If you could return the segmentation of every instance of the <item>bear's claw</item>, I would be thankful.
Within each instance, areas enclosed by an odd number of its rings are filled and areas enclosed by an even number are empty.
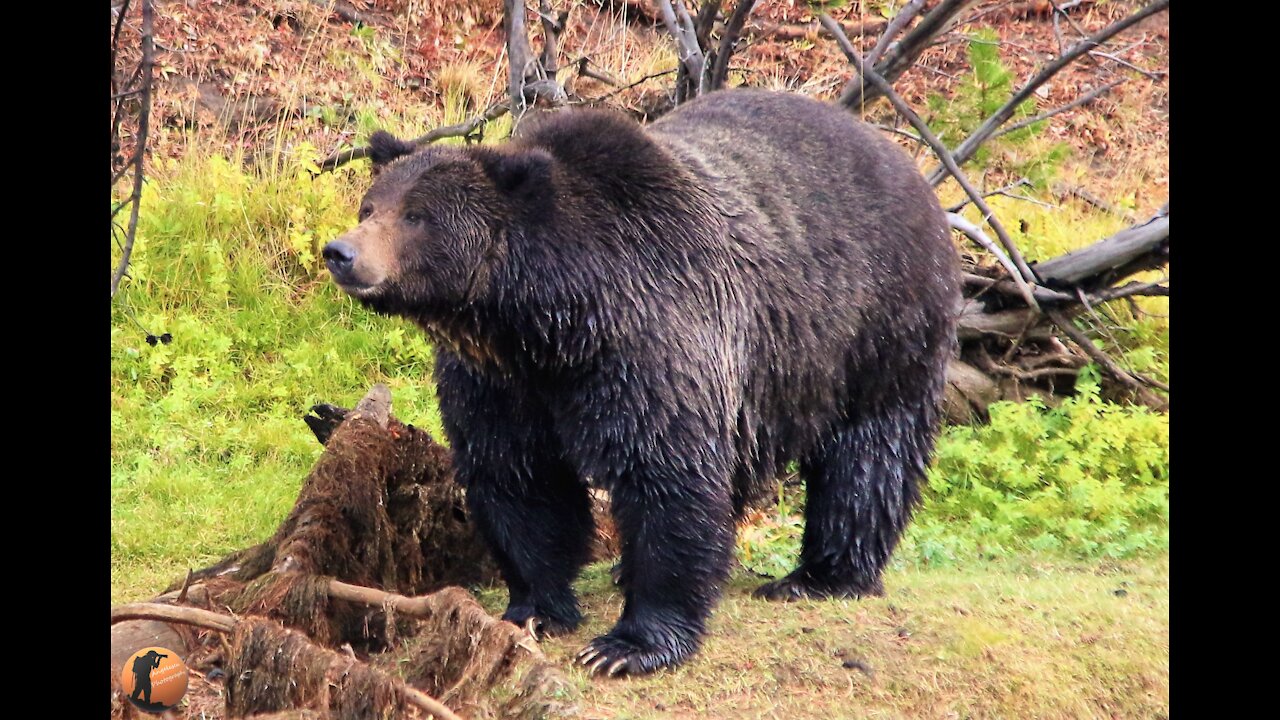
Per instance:
[[[577,654],[577,662],[586,667],[589,675],[604,675],[608,677],[625,674],[644,674],[675,663],[681,659],[659,650],[646,650],[636,643],[612,635],[604,635],[594,639]]]
[[[501,619],[512,623],[526,630],[536,639],[540,639],[544,637],[570,633],[576,630],[581,617],[574,618],[560,619],[553,617],[549,614],[538,612],[534,607],[526,605],[509,607]]]

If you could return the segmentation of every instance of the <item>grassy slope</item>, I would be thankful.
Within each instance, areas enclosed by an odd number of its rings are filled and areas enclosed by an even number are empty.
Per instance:
[[[1168,711],[1168,557],[1118,563],[1083,563],[1032,559],[975,563],[958,568],[897,568],[886,576],[887,597],[867,600],[769,604],[749,597],[759,579],[739,570],[711,622],[711,634],[695,662],[639,680],[592,681],[577,667],[571,673],[581,692],[585,718],[955,718],[1164,717]],[[573,635],[544,641],[543,647],[553,661],[567,665],[584,642],[607,629],[621,608],[621,596],[609,581],[607,563],[590,567],[579,585],[587,612],[587,623]],[[505,591],[483,592],[481,601],[496,612],[504,605]]]

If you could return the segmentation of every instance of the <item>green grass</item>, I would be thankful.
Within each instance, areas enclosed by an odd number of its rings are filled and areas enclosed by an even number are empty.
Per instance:
[[[961,567],[896,567],[886,574],[885,598],[772,604],[749,597],[761,579],[739,569],[712,618],[705,647],[690,663],[648,677],[613,681],[591,680],[571,659],[585,643],[611,626],[621,609],[622,597],[608,578],[608,562],[590,566],[578,584],[587,620],[571,635],[546,639],[541,643],[551,662],[567,668],[582,695],[583,718],[989,718],[1168,717],[1168,559],[1165,554],[1131,561],[1080,562],[1035,554],[1016,559],[970,562]],[[479,599],[494,613],[505,607],[505,590],[482,591]]]
[[[291,507],[299,486],[321,449],[300,418],[314,402],[353,405],[374,381],[389,384],[398,417],[440,435],[440,421],[430,380],[432,358],[422,333],[407,323],[376,317],[333,288],[317,262],[318,247],[353,223],[352,213],[365,181],[355,170],[309,178],[304,167],[316,151],[300,147],[294,160],[252,171],[194,147],[183,160],[157,164],[145,194],[132,273],[112,311],[112,601],[145,597],[192,567],[266,538]],[[140,325],[155,334],[171,333],[172,344],[148,345]]]

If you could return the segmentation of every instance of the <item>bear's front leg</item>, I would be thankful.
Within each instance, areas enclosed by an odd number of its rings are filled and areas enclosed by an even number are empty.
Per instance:
[[[571,584],[589,555],[594,526],[587,486],[564,458],[545,408],[529,395],[497,378],[484,376],[442,351],[436,361],[444,426],[452,444],[456,477],[465,488],[468,509],[508,585],[511,600],[502,618],[525,628],[532,620],[537,631],[550,634],[573,631],[582,619]]]
[[[605,635],[593,639],[577,656],[594,673],[611,675],[647,673],[680,663],[698,650],[708,616],[717,599],[730,562],[733,543],[732,507],[725,473],[709,474],[687,467],[640,470],[618,480],[611,489],[612,510],[623,541],[620,580],[625,592],[625,606],[619,622]]]

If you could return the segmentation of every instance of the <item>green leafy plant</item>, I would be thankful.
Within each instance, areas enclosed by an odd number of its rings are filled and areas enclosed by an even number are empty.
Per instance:
[[[991,406],[989,425],[949,427],[939,444],[929,478],[924,510],[912,528],[916,557],[932,563],[972,556],[1001,557],[1021,548],[1063,552],[1076,557],[1124,557],[1168,547],[1169,472],[1168,417],[1139,406],[1123,406],[1100,400],[1097,369],[1088,366],[1080,375],[1076,395],[1051,408],[1035,398],[1023,403],[998,403]]]

